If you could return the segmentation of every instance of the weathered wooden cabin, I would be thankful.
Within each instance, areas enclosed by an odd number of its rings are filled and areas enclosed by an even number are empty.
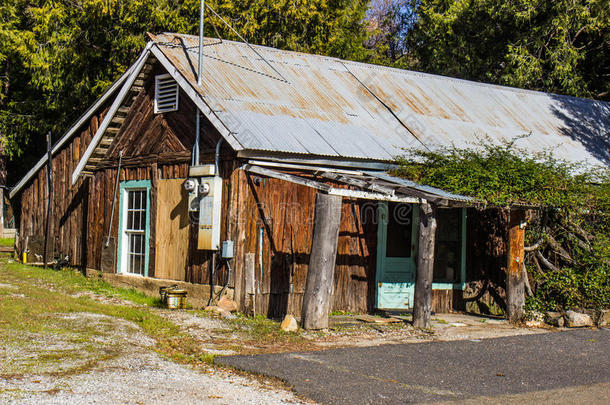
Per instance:
[[[277,316],[300,313],[310,259],[316,193],[342,197],[331,309],[355,312],[412,308],[416,266],[418,202],[433,201],[439,208],[433,287],[433,310],[463,309],[466,301],[477,295],[477,286],[490,282],[502,287],[506,245],[506,218],[470,207],[472,200],[387,175],[394,157],[414,149],[473,145],[485,136],[492,141],[509,140],[524,134],[532,134],[518,140],[516,145],[531,152],[552,150],[558,157],[588,165],[609,165],[610,106],[606,103],[478,83],[211,38],[204,40],[202,82],[197,81],[197,37],[166,33],[152,38],[137,60],[52,147],[52,182],[49,245],[54,257],[66,258],[71,265],[127,277],[154,278],[226,286],[242,310]],[[29,261],[41,261],[46,215],[46,169],[48,163],[46,155],[13,189],[10,196],[20,202],[18,247],[29,252]]]

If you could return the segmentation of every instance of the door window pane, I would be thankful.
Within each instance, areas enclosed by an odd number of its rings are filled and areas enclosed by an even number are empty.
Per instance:
[[[388,203],[387,233],[386,250],[386,257],[410,257],[411,255],[413,212],[413,205],[402,203]]]

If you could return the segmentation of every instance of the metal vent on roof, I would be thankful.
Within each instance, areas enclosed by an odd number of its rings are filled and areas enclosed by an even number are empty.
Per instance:
[[[177,82],[168,73],[163,75],[157,75],[155,78],[155,88],[154,111],[156,113],[161,113],[174,111],[178,111],[179,89]]]

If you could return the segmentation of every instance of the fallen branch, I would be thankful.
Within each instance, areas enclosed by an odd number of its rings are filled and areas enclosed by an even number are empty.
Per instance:
[[[575,241],[577,245],[586,251],[591,251],[592,249],[591,245],[587,242],[585,242],[577,235],[573,233],[568,233]]]
[[[570,255],[556,240],[553,236],[549,235],[548,234],[547,240],[551,248],[555,250],[559,256],[570,263],[573,263],[574,261]]]
[[[534,263],[539,273],[543,273],[543,270],[536,256],[532,256],[532,260]]]
[[[536,251],[536,256],[541,263],[542,261],[542,264],[551,270],[555,271],[559,271],[560,270],[547,259],[544,257],[540,251]]]

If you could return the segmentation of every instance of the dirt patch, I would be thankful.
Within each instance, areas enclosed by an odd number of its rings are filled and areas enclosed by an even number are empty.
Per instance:
[[[361,321],[359,316],[345,315],[331,317],[330,328],[322,331],[310,331],[284,332],[280,330],[278,321],[240,316],[236,319],[221,319],[200,311],[174,311],[162,310],[158,313],[173,321],[185,332],[199,340],[201,350],[211,355],[278,353],[292,351],[314,351],[342,347],[362,347],[401,343],[413,343],[427,341],[469,340],[548,332],[544,329],[521,328],[510,325],[506,320],[481,317],[463,314],[436,314],[430,330],[422,330],[411,327],[410,315],[395,317],[393,322],[369,316],[365,318],[368,322]]]
[[[116,305],[120,305],[132,307],[143,307],[143,305],[137,304],[131,301],[117,297],[112,297],[105,295],[99,294],[89,291],[80,291],[76,293],[70,295],[74,298],[86,297],[104,304]]]
[[[172,403],[225,403],[276,404],[301,402],[290,393],[270,385],[225,371],[213,370],[201,371],[166,360],[152,350],[156,342],[146,335],[133,323],[105,315],[90,313],[73,313],[69,314],[48,314],[62,327],[69,326],[75,333],[30,334],[23,339],[23,344],[0,348],[0,402],[25,404],[70,403],[134,404],[167,402]]]

